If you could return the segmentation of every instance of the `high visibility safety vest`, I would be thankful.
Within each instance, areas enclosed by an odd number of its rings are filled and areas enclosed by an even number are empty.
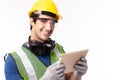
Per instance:
[[[37,57],[37,56],[32,53],[31,51],[24,47],[22,47],[18,49],[17,48],[16,52],[9,53],[11,54],[11,55],[14,59],[17,66],[19,72],[21,76],[24,80],[39,80],[40,78],[41,77],[42,77],[47,68]],[[52,64],[58,60],[60,55],[63,53],[64,53],[64,51],[61,45],[60,45],[56,43],[55,48],[51,51],[50,55],[50,59],[51,63]]]

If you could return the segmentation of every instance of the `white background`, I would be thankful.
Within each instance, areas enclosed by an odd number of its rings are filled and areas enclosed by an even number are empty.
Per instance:
[[[87,57],[88,63],[89,69],[88,67],[88,72],[83,76],[83,80],[120,80],[120,51],[120,29],[119,31],[120,23],[120,0],[55,0],[56,5],[57,4],[59,11],[63,17],[63,18],[58,24],[52,36],[52,38],[62,45],[63,45],[66,52],[71,51],[88,48],[89,50]],[[27,13],[30,8],[35,0],[0,0],[0,78],[1,80],[5,80],[4,77],[4,64],[3,57],[7,52],[11,51],[20,46],[25,42],[27,41],[28,37],[30,34],[29,23],[29,19]]]

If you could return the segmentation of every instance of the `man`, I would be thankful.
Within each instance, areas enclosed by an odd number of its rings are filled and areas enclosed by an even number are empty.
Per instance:
[[[58,60],[59,60],[60,55],[63,53],[65,53],[62,46],[50,38],[54,30],[55,26],[55,23],[56,25],[59,19],[60,21],[61,17],[57,10],[56,6],[52,0],[38,0],[32,7],[30,11],[28,12],[30,20],[30,24],[31,34],[29,37],[27,42],[25,43],[19,48],[13,52],[8,54],[8,55],[5,61],[5,74],[6,80],[81,80],[82,75],[83,75],[86,73],[87,69],[87,61],[85,58],[81,58],[79,61],[78,60],[74,66],[75,70],[76,71],[66,74],[64,73],[65,69],[65,65],[64,64],[60,64]]]

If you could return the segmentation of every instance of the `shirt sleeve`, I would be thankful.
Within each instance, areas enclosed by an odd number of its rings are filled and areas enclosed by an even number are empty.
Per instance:
[[[4,71],[6,80],[22,80],[22,79],[19,73],[16,65],[14,60],[10,54],[9,53],[5,61]]]

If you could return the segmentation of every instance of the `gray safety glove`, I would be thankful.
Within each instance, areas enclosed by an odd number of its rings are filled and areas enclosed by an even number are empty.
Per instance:
[[[47,68],[45,73],[44,74],[40,79],[41,80],[65,80],[65,74],[64,73],[65,69],[65,65],[63,64],[53,63],[55,64],[53,64]]]
[[[81,59],[77,61],[75,65],[75,73],[77,76],[81,76],[85,74],[86,73],[88,68],[87,61],[85,58],[79,58]]]

